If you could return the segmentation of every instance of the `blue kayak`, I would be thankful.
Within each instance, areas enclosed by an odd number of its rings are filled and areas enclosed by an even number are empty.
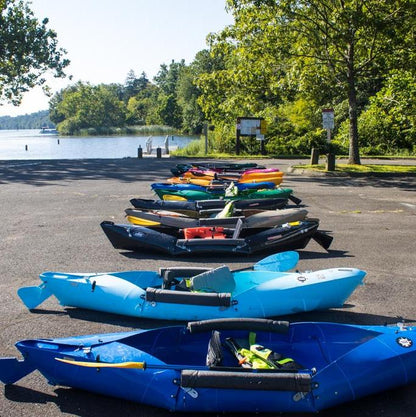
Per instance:
[[[382,391],[416,382],[416,329],[402,325],[390,326],[365,326],[330,323],[305,322],[291,323],[260,319],[222,319],[190,323],[186,326],[176,326],[114,334],[101,334],[54,339],[49,338],[20,341],[15,345],[25,359],[0,358],[0,380],[6,384],[12,384],[37,369],[51,384],[72,387],[180,412],[315,412]]]
[[[283,252],[266,258],[254,265],[252,270],[242,270],[231,272],[226,265],[214,269],[194,268],[162,268],[158,271],[132,271],[97,274],[71,274],[59,272],[46,272],[40,275],[41,283],[40,287],[23,287],[18,290],[18,294],[27,307],[31,309],[35,308],[53,294],[61,305],[145,318],[179,320],[197,320],[213,318],[258,317],[270,317],[332,307],[342,307],[345,301],[359,285],[363,283],[365,272],[354,268],[334,268],[310,272],[282,272],[288,269],[294,268],[298,259],[298,252]]]

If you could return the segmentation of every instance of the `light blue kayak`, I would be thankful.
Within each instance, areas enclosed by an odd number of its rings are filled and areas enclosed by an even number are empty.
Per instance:
[[[311,272],[284,272],[295,267],[298,260],[298,253],[291,251],[272,255],[255,264],[250,270],[230,271],[226,265],[215,269],[193,268],[162,268],[158,271],[133,271],[92,274],[45,272],[39,276],[43,283],[38,287],[23,287],[18,290],[18,295],[29,309],[35,308],[53,294],[61,305],[145,318],[180,320],[197,320],[215,318],[236,318],[240,317],[263,318],[334,307],[341,307],[358,285],[362,284],[366,273],[356,268],[334,268]]]

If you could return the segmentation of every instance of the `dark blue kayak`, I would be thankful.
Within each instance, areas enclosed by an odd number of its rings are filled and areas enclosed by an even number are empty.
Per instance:
[[[50,338],[20,341],[15,345],[25,359],[0,358],[0,380],[6,384],[12,384],[36,369],[45,376],[50,384],[72,387],[180,412],[273,412],[315,412],[379,392],[416,382],[416,329],[403,326],[366,326],[310,322],[290,323],[259,319],[217,319],[176,326],[111,334],[101,334],[54,339]]]
[[[324,232],[318,231],[319,219],[308,219],[303,221],[285,224],[280,226],[250,229],[243,228],[242,221],[232,228],[210,228],[210,238],[199,238],[204,234],[187,235],[186,230],[172,227],[147,227],[128,224],[116,224],[110,221],[101,222],[101,227],[112,244],[117,249],[121,249],[137,251],[152,251],[172,255],[213,254],[251,254],[266,251],[278,252],[305,248],[312,238],[325,249],[329,248],[333,238]],[[195,236],[192,239],[186,236]]]
[[[158,200],[150,199],[134,198],[129,201],[135,208],[143,210],[163,210],[172,211],[185,214],[194,217],[201,217],[204,213],[208,216],[215,210],[221,211],[225,206],[227,201],[223,199],[215,199],[192,201]],[[261,210],[273,210],[280,209],[286,206],[288,202],[288,198],[272,198],[262,199],[248,199],[234,200],[234,210],[244,211]]]

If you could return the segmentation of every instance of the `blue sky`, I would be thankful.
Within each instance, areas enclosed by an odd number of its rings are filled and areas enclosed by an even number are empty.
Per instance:
[[[156,75],[161,64],[184,59],[187,64],[193,61],[196,53],[206,47],[206,36],[211,32],[217,32],[232,22],[232,18],[225,10],[225,0],[44,0],[31,0],[31,7],[39,21],[48,16],[49,20],[48,26],[58,33],[59,45],[67,50],[71,64],[67,72],[73,76],[73,80],[52,80],[50,84],[53,91],[57,91],[71,83],[79,80],[93,84],[106,83],[123,83],[129,70],[133,69],[138,76],[144,71],[151,80]],[[24,114],[48,108],[48,99],[38,87],[26,94],[20,107],[6,105],[0,106],[0,116]]]

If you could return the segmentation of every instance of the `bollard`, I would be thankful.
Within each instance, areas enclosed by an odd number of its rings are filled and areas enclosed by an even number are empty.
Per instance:
[[[310,165],[315,165],[319,164],[319,150],[316,148],[312,148],[311,153]]]
[[[25,145],[25,150],[28,151],[28,145]]]
[[[156,150],[156,156],[157,158],[161,158],[162,156],[162,150],[159,146]]]
[[[139,148],[137,150],[137,158],[143,158],[143,150],[140,145]]]
[[[327,161],[326,170],[329,171],[334,171],[335,169],[335,154],[333,153],[328,153],[327,156]]]

